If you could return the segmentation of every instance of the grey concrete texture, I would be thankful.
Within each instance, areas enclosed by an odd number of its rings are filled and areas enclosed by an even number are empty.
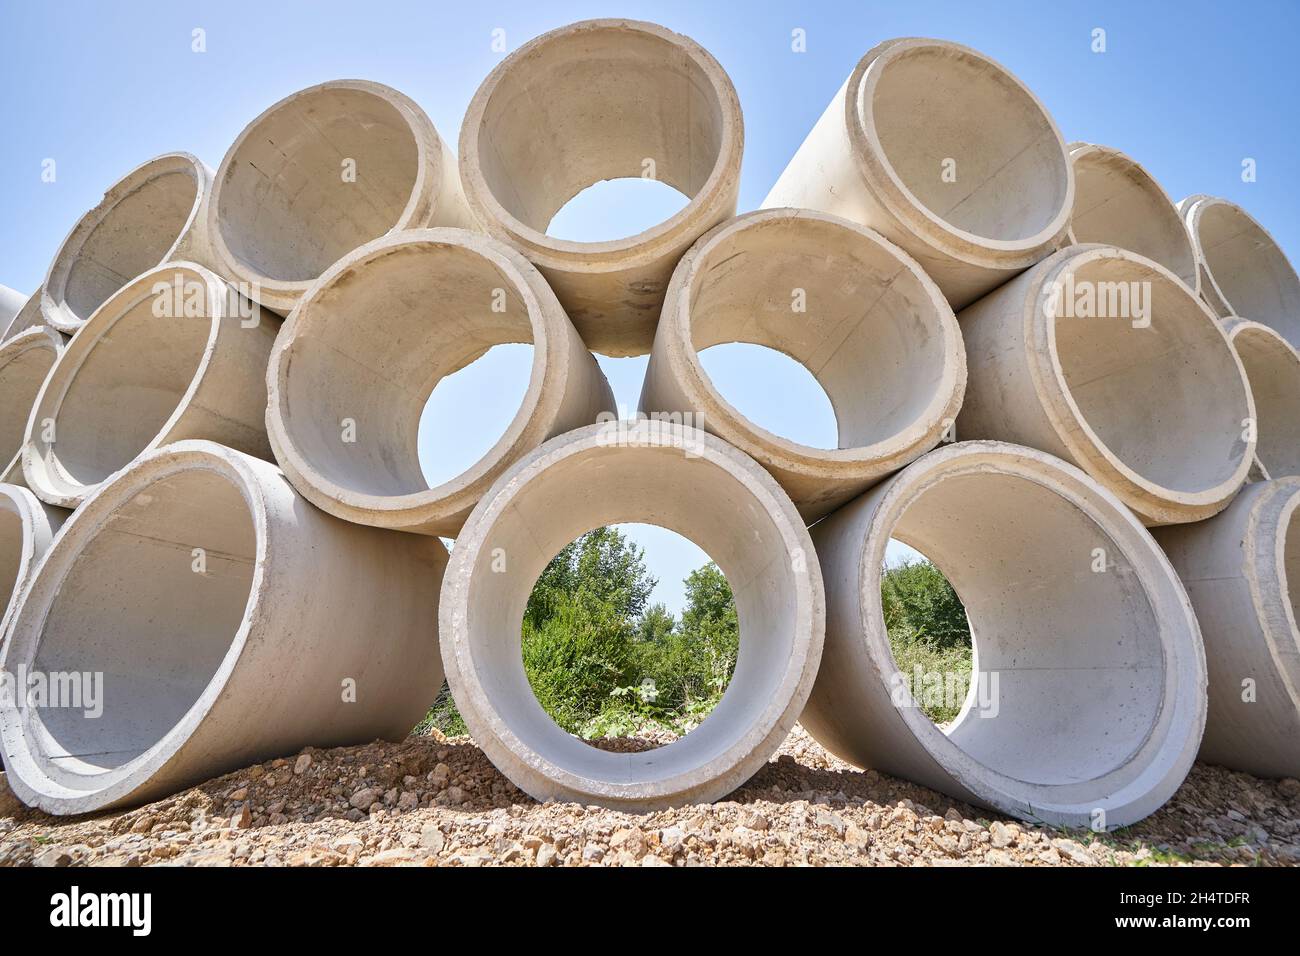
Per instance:
[[[1159,808],[1181,784],[1196,755],[1206,717],[1206,670],[1197,621],[1183,587],[1151,535],[1117,497],[1076,467],[1035,449],[997,442],[963,442],[935,450],[813,527],[812,534],[827,586],[827,630],[821,669],[801,722],[827,750],[852,763],[903,777],[969,802],[1033,822],[1069,827],[1112,828],[1131,824]],[[914,676],[901,673],[894,660],[881,606],[881,571],[891,537],[922,552],[942,570],[966,606],[974,642],[971,688],[955,721],[940,730],[920,708]]]
[[[1271,326],[1295,347],[1300,348],[1300,280],[1294,267],[1268,231],[1241,207],[1221,198],[1198,194],[1184,198],[1178,205],[1192,239],[1200,268],[1202,296],[1220,318],[1239,317]]]
[[[117,291],[91,315],[48,371],[27,422],[22,454],[23,480],[42,500],[61,507],[77,508],[95,488],[142,454],[177,440],[205,438],[269,460],[273,457],[265,432],[265,368],[280,323],[278,318],[254,308],[217,275],[195,263],[174,262],[148,270]]]
[[[1300,478],[1289,477],[1247,486],[1223,513],[1203,523],[1155,530],[1155,534],[1181,578],[1193,603],[1203,634],[1209,677],[1209,712],[1199,759],[1262,777],[1300,777],[1300,589],[1291,586],[1300,580]]]
[[[1069,145],[1076,185],[1071,224],[1071,240],[1077,244],[1100,243],[1118,246],[1163,264],[1198,295],[1201,289],[1197,255],[1182,216],[1174,202],[1155,179],[1140,163],[1116,149],[1094,144],[1077,142]]]
[[[879,43],[862,58],[767,195],[762,207],[809,207],[871,226],[914,257],[958,311],[1069,242],[1069,223],[1075,195],[1075,178],[1064,140],[1046,108],[1024,84],[994,60],[958,43],[924,38],[902,38]]]
[[[1114,492],[1149,526],[1204,520],[1226,507],[1247,477],[1254,459],[1256,410],[1242,364],[1219,322],[1186,285],[1160,264],[1117,247],[1095,244],[1068,247],[957,314],[967,348],[968,384],[956,430],[960,438],[1004,440],[1036,448],[1074,463]],[[1093,316],[1080,315],[1090,294],[1094,303]]]
[[[54,536],[69,514],[67,510],[53,507],[41,502],[28,488],[0,482],[0,593],[4,602],[4,609],[0,616],[0,649],[3,645],[10,612],[18,595],[32,576],[40,560],[48,549]]]
[[[44,319],[41,309],[41,293],[39,289],[34,294],[24,300],[14,313],[6,320],[0,319],[0,345],[5,343],[22,332],[41,325]]]
[[[1255,461],[1257,475],[1266,479],[1300,475],[1300,353],[1274,329],[1260,323],[1233,317],[1223,320],[1224,328],[1243,365],[1255,404],[1257,417]]]
[[[41,321],[66,334],[74,334],[90,315],[130,280],[156,266],[169,261],[211,262],[205,213],[212,186],[212,171],[191,153],[177,152],[160,155],[142,164],[109,188],[101,201],[75,224],[53,259],[40,291]]]
[[[647,414],[667,414],[713,433],[757,460],[783,487],[809,524],[937,445],[955,420],[967,382],[965,352],[958,324],[942,293],[911,257],[876,232],[840,218],[808,210],[777,209],[747,213],[716,227],[699,240],[679,262],[667,293],[641,395],[640,409]],[[777,350],[803,365],[823,387],[837,416],[838,448],[824,450],[792,441],[751,422],[720,393],[700,363],[699,352],[725,342],[747,342]]]
[[[589,348],[609,356],[641,355],[650,350],[665,291],[677,260],[698,237],[736,212],[744,134],[740,104],[729,76],[713,56],[693,40],[651,23],[619,19],[577,22],[534,38],[507,56],[482,83],[469,106],[460,134],[460,172],[469,204],[482,229],[517,248],[541,270]],[[556,213],[580,191],[604,179],[650,177],[678,189],[690,202],[672,217],[633,236],[602,242],[576,242],[550,238],[545,232]]]
[[[523,256],[503,242],[458,228],[405,231],[376,240],[346,255],[319,278],[288,317],[268,363],[267,429],[275,456],[299,492],[322,509],[353,522],[454,538],[483,494],[509,466],[549,438],[614,413],[614,398],[608,382],[539,272]],[[492,448],[463,472],[431,489],[422,472],[417,438],[422,411],[439,381],[504,343],[531,343],[533,355],[528,387],[515,416]]]
[[[391,232],[433,226],[471,227],[473,221],[464,200],[455,157],[422,109],[403,93],[375,82],[348,79],[326,82],[294,93],[269,107],[242,131],[225,155],[216,174],[206,220],[220,274],[230,276],[248,296],[273,311],[286,315],[321,274],[349,251]]]
[[[644,420],[591,425],[554,438],[513,465],[481,500],[456,542],[444,581],[440,605],[440,639],[448,682],[472,737],[503,774],[534,798],[601,804],[636,811],[719,799],[749,778],[775,751],[797,720],[816,675],[821,652],[825,611],[820,568],[802,519],[776,481],[754,461],[712,435],[672,423]],[[719,705],[695,730],[665,747],[635,754],[602,751],[564,731],[543,711],[529,685],[520,654],[519,632],[526,603],[537,576],[562,547],[591,528],[623,522],[649,522],[678,532],[706,550],[732,585],[740,626],[739,654],[733,677]]]
[[[29,416],[38,398],[42,386],[64,347],[64,338],[48,326],[35,326],[15,335],[0,345],[0,469],[0,482],[25,486],[21,458]]]
[[[152,799],[233,769],[312,746],[326,747],[403,738],[429,707],[442,680],[437,641],[438,592],[447,552],[437,539],[364,527],[327,516],[300,497],[275,466],[208,441],[186,441],[151,451],[90,497],[69,519],[17,600],[0,666],[11,672],[102,673],[102,714],[96,717],[77,707],[27,706],[5,700],[0,715],[9,786],[22,801],[52,814],[77,814]]]
[[[26,296],[19,292],[4,285],[0,285],[0,333],[4,331],[21,309],[27,300]],[[4,337],[1,333],[0,340]]]

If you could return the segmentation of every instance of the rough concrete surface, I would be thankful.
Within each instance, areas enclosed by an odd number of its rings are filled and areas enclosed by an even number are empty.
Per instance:
[[[1263,478],[1278,478],[1300,474],[1300,353],[1275,330],[1259,323],[1233,317],[1223,320],[1224,327],[1244,367],[1256,408],[1257,422],[1256,464]]]
[[[4,603],[4,610],[0,614],[0,647],[3,646],[10,611],[16,596],[31,578],[39,561],[48,549],[54,536],[70,512],[44,504],[26,487],[0,483],[0,598]]]
[[[56,361],[64,345],[63,336],[46,326],[37,326],[17,334],[0,345],[0,466],[0,482],[25,485],[21,459],[25,433],[30,413],[48,373]]]

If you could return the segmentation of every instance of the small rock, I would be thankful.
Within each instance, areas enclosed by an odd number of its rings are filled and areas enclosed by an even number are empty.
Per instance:
[[[65,867],[69,866],[73,861],[71,854],[64,848],[55,846],[45,850],[33,859],[33,866],[46,868]]]
[[[1010,827],[1000,821],[994,821],[989,828],[989,833],[992,846],[999,849],[1007,847],[1015,843],[1016,835]]]
[[[312,756],[308,753],[301,753],[295,761],[292,771],[294,775],[300,776],[308,770],[312,764]]]
[[[419,845],[436,853],[440,852],[443,848],[445,843],[445,838],[440,828],[435,824],[428,824],[421,831],[419,837]]]
[[[550,867],[555,865],[558,859],[559,854],[557,849],[552,844],[544,844],[537,852],[536,862],[538,867]]]
[[[371,788],[364,788],[355,792],[351,797],[349,801],[353,808],[360,810],[366,810],[379,799],[380,793],[377,789]]]

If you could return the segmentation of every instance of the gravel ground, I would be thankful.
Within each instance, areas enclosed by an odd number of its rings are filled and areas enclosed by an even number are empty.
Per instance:
[[[469,738],[411,737],[407,741],[305,752],[238,771],[131,811],[58,819],[20,806],[0,779],[0,865],[309,865],[542,866],[567,865],[1164,865],[1294,865],[1300,862],[1300,781],[1267,781],[1199,763],[1169,805],[1134,827],[1101,836],[1018,824],[880,773],[858,771],[830,756],[798,727],[774,759],[725,802],[641,815],[532,800],[502,777]],[[610,749],[637,749],[665,741],[602,741]]]

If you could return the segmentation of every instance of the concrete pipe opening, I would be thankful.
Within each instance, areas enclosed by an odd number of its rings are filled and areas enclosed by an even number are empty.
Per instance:
[[[960,406],[966,378],[965,355],[957,323],[943,295],[912,258],[871,230],[832,216],[804,210],[769,210],[742,215],[707,234],[682,258],[670,287],[641,397],[641,410],[650,413],[680,413],[754,457],[782,484],[808,523],[817,519],[939,443]],[[823,450],[792,441],[748,421],[716,388],[701,364],[699,353],[717,344],[743,341],[777,350],[808,368],[829,397],[838,427],[838,449]]]
[[[1265,475],[1274,479],[1300,474],[1300,353],[1274,330],[1260,323],[1234,318],[1223,323],[1243,365],[1254,401],[1257,418],[1256,458]]]
[[[45,322],[62,332],[72,335],[102,304],[132,279],[162,263],[190,244],[192,234],[205,228],[201,213],[211,186],[211,170],[189,153],[169,153],[142,164],[109,189],[102,201],[76,224],[54,258],[42,289],[42,308]]]
[[[217,173],[208,215],[214,246],[233,277],[250,285],[248,294],[267,307],[287,313],[316,278],[346,253],[391,231],[434,225],[469,225],[453,157],[420,107],[398,91],[369,81],[340,80],[304,89],[274,104],[249,124],[228,150]]]
[[[1062,137],[1044,106],[1025,85],[998,63],[970,48],[940,40],[912,38],[889,40],[870,50],[862,59],[762,203],[765,208],[784,206],[811,208],[843,216],[876,229],[918,259],[956,309],[962,307],[1048,255],[1067,240],[1075,177]]]
[[[272,456],[265,435],[265,366],[279,323],[270,316],[256,314],[214,273],[191,263],[174,263],[148,271],[120,290],[94,314],[63,352],[40,391],[26,437],[23,465],[27,485],[48,503],[74,509],[100,484],[144,452],[169,442],[190,438],[208,438],[268,460]]]
[[[24,302],[0,331],[0,344],[4,344],[20,333],[43,324],[44,319],[41,309],[41,294],[39,290]]]
[[[1074,143],[1069,147],[1076,183],[1071,230],[1075,243],[1106,243],[1124,248],[1164,265],[1197,294],[1201,288],[1195,251],[1181,215],[1170,197],[1143,166],[1118,150],[1087,143]]]
[[[0,723],[14,792],[25,802],[55,814],[78,813],[155,797],[217,774],[310,744],[322,746],[404,736],[432,700],[441,681],[435,631],[437,592],[446,551],[437,541],[352,526],[322,514],[296,496],[275,467],[211,442],[183,442],[149,453],[75,512],[17,606],[2,664],[9,671],[72,676],[82,698],[0,704]],[[349,678],[356,684],[354,701],[345,694]]]
[[[966,442],[933,452],[815,526],[812,532],[828,580],[828,620],[824,662],[802,722],[830,751],[860,766],[880,769],[1025,820],[1067,826],[1106,826],[1127,826],[1157,809],[1175,792],[1191,765],[1205,718],[1204,664],[1195,617],[1179,582],[1149,534],[1116,498],[1077,469],[1039,451],[1001,443]],[[955,588],[966,608],[976,648],[971,691],[955,721],[943,732],[923,713],[909,676],[898,672],[881,608],[881,568],[891,536],[928,555]]]
[[[5,412],[0,417],[0,461],[3,465],[0,481],[24,485],[21,459],[28,418],[44,383],[63,346],[63,339],[57,332],[45,326],[37,326],[19,334],[0,345],[0,408]]]
[[[1300,777],[1300,607],[1300,478],[1294,476],[1247,485],[1224,512],[1203,523],[1155,530],[1156,537],[1184,582],[1200,623],[1208,666],[1209,713],[1198,759],[1262,777]]]
[[[1221,318],[1238,316],[1270,326],[1295,346],[1300,349],[1300,278],[1285,254],[1267,230],[1242,208],[1225,200],[1206,196],[1192,196],[1179,205],[1196,248],[1202,269],[1202,294]]]
[[[741,111],[732,83],[716,60],[693,40],[653,24],[627,20],[594,20],[573,24],[537,37],[507,57],[485,80],[468,109],[460,140],[460,166],[468,202],[485,230],[522,250],[543,272],[589,347],[610,356],[640,355],[650,349],[665,290],[677,259],[702,233],[735,213],[743,139]],[[605,242],[571,242],[546,236],[551,219],[571,198],[597,182],[624,177],[647,177],[667,184],[691,200],[671,218],[628,238]]]
[[[0,483],[0,599],[4,609],[0,614],[0,650],[3,644],[9,615],[19,594],[30,578],[42,556],[49,547],[53,537],[67,516],[67,512],[44,505],[27,489],[16,485]]]
[[[1105,484],[1150,525],[1202,520],[1225,507],[1250,471],[1256,440],[1248,425],[1256,413],[1242,366],[1220,325],[1182,282],[1157,263],[1113,246],[1090,245],[1067,249],[958,314],[968,351],[969,384],[956,432],[962,437],[1016,441],[1068,459]]]
[[[717,800],[741,784],[773,753],[798,718],[819,661],[824,611],[820,570],[801,518],[774,480],[749,458],[714,437],[676,425],[645,421],[580,428],[550,441],[511,468],[480,503],[458,539],[443,587],[440,622],[444,661],[452,692],[473,737],[505,776],[534,797],[600,804],[636,811]],[[541,707],[530,688],[520,654],[520,625],[533,583],[558,549],[591,528],[627,522],[653,523],[687,537],[712,556],[733,588],[739,623],[739,654],[732,679],[719,704],[697,728],[670,745],[641,753],[613,753],[594,748],[561,729]]]
[[[350,254],[322,276],[288,320],[270,362],[268,427],[275,454],[299,491],[324,510],[359,523],[421,533],[455,536],[478,500],[509,465],[551,436],[592,422],[615,405],[607,382],[535,267],[504,243],[459,229],[414,230],[375,241]],[[534,357],[526,394],[504,434],[485,455],[460,474],[430,489],[421,467],[418,443],[420,417],[437,383],[503,343],[531,343]]]

